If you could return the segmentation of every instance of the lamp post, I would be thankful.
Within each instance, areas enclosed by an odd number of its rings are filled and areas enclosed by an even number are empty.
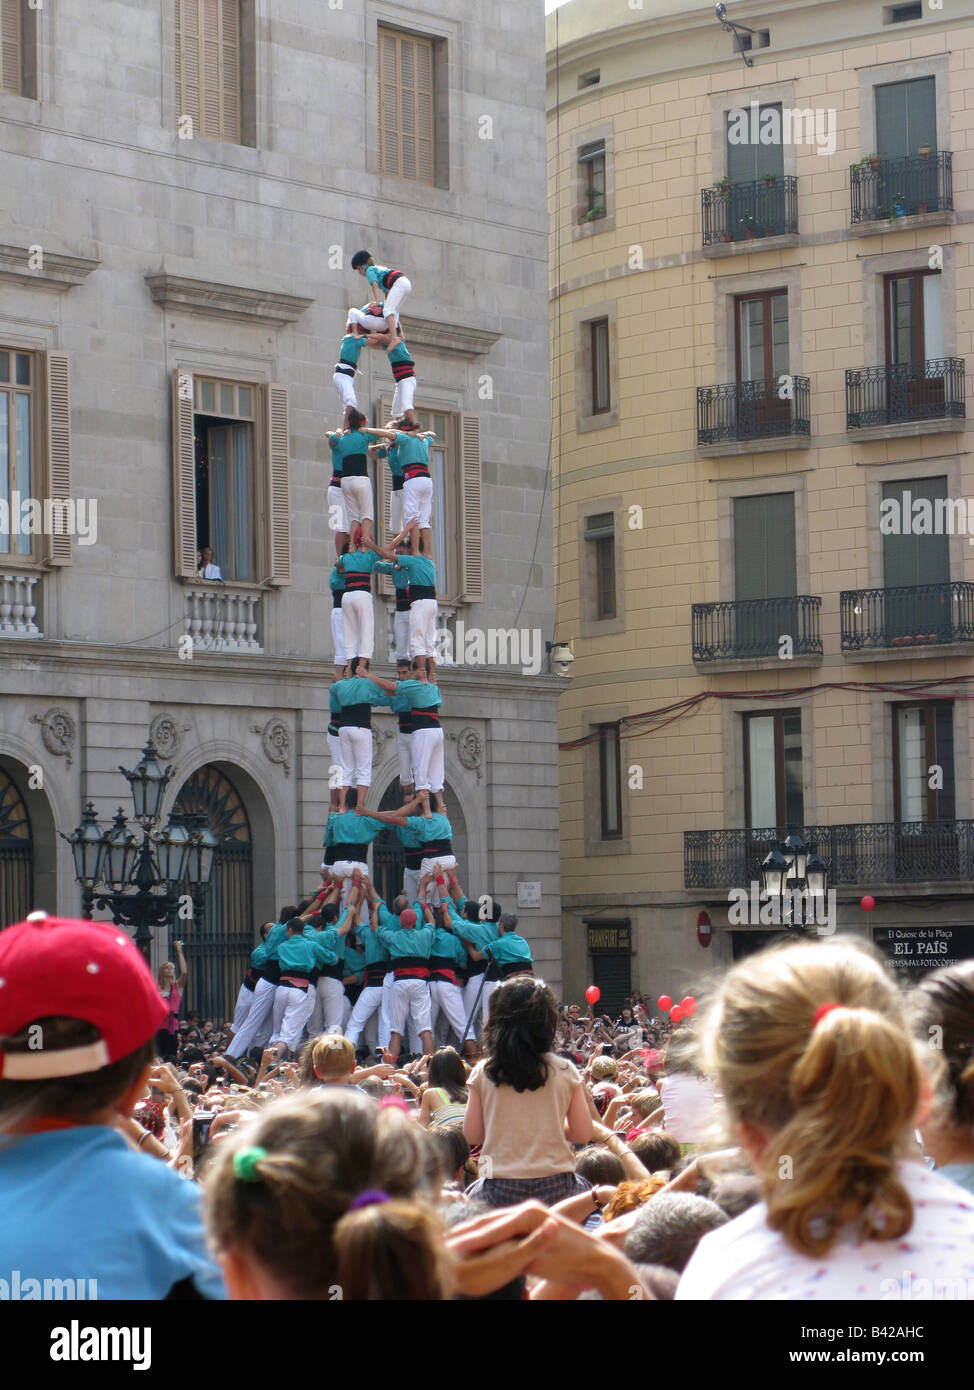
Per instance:
[[[766,899],[779,901],[781,924],[791,929],[808,930],[815,924],[815,903],[824,902],[829,866],[802,839],[797,833],[791,831],[783,842],[776,842],[759,867],[762,895]],[[795,894],[801,894],[800,921],[794,922]]]
[[[172,813],[165,827],[157,830],[163,798],[175,769],[159,765],[152,741],[148,741],[136,770],[119,769],[131,786],[135,822],[141,833],[141,843],[119,807],[110,829],[104,830],[98,823],[92,802],[87,803],[80,825],[64,838],[71,846],[76,878],[82,889],[84,918],[91,919],[93,908],[110,912],[114,923],[135,928],[135,942],[148,961],[150,955],[152,927],[167,924],[176,912],[180,896],[190,891],[195,902],[206,895],[218,842],[201,814]]]

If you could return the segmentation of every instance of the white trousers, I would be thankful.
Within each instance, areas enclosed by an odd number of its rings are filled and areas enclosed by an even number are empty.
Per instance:
[[[461,986],[442,981],[430,981],[430,991],[433,1017],[436,1018],[439,1013],[445,1015],[451,1028],[456,1034],[458,1041],[462,1037],[467,1015],[464,1005],[463,992]]]
[[[410,609],[403,611],[396,610],[394,617],[394,636],[395,656],[397,661],[410,659]]]
[[[414,978],[394,980],[390,994],[390,1023],[391,1031],[401,1036],[405,1033],[407,1020],[411,1019],[418,1033],[432,1031],[430,989],[426,980]]]
[[[329,484],[328,493],[329,517],[329,526],[334,532],[348,534],[350,530],[347,505],[341,487]]]
[[[232,1029],[234,1034],[240,1031],[252,1006],[255,991],[242,984],[238,993],[232,1024]]]
[[[416,383],[416,377],[414,375],[402,379],[397,383],[393,399],[391,414],[394,418],[398,418],[404,413],[412,409],[415,395]]]
[[[348,659],[345,647],[345,626],[343,609],[333,607],[331,614],[331,628],[333,640],[334,660],[335,665],[345,665]]]
[[[397,536],[401,530],[403,525],[403,488],[392,490],[390,496],[390,536]]]
[[[374,606],[371,592],[367,590],[354,590],[343,595],[342,606],[346,659],[361,657],[371,659],[374,653]]]
[[[307,1028],[311,1036],[317,1036],[322,1033],[342,1032],[345,997],[342,981],[321,975],[318,980],[315,989],[315,997]]]
[[[490,980],[485,983],[482,997],[482,1021],[484,1026],[486,1026],[489,1010],[489,1002],[490,998],[493,993],[503,981],[499,980],[491,981]]]
[[[403,894],[408,897],[410,904],[414,902],[418,895],[418,886],[421,875],[421,870],[404,867],[403,876]]]
[[[408,613],[409,631],[409,657],[422,656],[435,659],[437,630],[438,604],[436,598],[413,599]]]
[[[383,978],[382,993],[382,1002],[379,1019],[378,1045],[382,1049],[388,1049],[391,1035],[391,1016],[390,1012],[392,988],[395,982],[393,970],[389,969]]]
[[[349,522],[353,525],[367,519],[371,521],[374,519],[374,509],[372,487],[369,476],[342,477],[342,491],[348,511]]]
[[[422,530],[431,527],[432,519],[433,484],[431,476],[422,475],[405,480],[403,488],[404,525],[416,520]]]
[[[371,730],[352,726],[344,726],[340,729],[339,736],[341,763],[341,787],[370,786],[372,779],[373,751],[373,735]]]
[[[397,735],[397,747],[399,762],[399,779],[402,787],[413,785],[412,759],[412,752],[411,745],[412,735],[400,732]]]
[[[385,317],[395,314],[397,326],[402,303],[412,289],[411,283],[406,276],[400,275],[386,295],[383,310]]]
[[[416,790],[426,790],[432,792],[442,792],[444,785],[445,762],[444,749],[444,736],[442,728],[419,728],[412,733],[412,761]]]
[[[357,400],[354,381],[354,377],[345,373],[336,371],[333,376],[333,381],[340,398],[343,407],[357,408]]]
[[[465,1015],[465,1019],[470,1016],[475,1006],[483,977],[481,973],[470,978],[463,987],[463,999]],[[480,1016],[476,1016],[471,1020],[470,1037],[479,1038],[482,1032],[482,1022]]]
[[[273,1010],[274,1023],[271,1042],[284,1042],[291,1053],[297,1052],[304,1029],[313,1009],[315,996],[314,991],[310,986],[305,990],[281,984],[277,988]]]
[[[347,321],[361,328],[370,333],[378,333],[385,332],[387,328],[385,318],[368,314],[357,308],[349,308],[347,315]],[[398,329],[398,314],[395,322]]]
[[[262,977],[257,983],[251,1007],[239,1032],[234,1034],[231,1044],[227,1049],[226,1055],[233,1058],[243,1057],[254,1045],[262,1040],[261,1035],[272,1015],[277,986]]]
[[[345,1036],[354,1046],[358,1046],[359,1040],[369,1021],[377,1013],[381,1014],[383,1003],[383,986],[366,986],[361,992],[353,1008],[345,1029]],[[388,1045],[388,1037],[385,1044]]]

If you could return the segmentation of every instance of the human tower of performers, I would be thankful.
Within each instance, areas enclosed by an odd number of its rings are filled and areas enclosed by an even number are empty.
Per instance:
[[[416,371],[400,327],[400,308],[413,286],[400,270],[376,265],[368,250],[353,255],[351,267],[366,279],[376,301],[348,311],[333,379],[343,410],[342,428],[328,435],[333,465],[328,496],[330,525],[336,534],[336,560],[330,577],[335,676],[330,692],[331,809],[324,835],[323,887],[306,909],[285,908],[255,950],[238,998],[230,1057],[240,1057],[269,1041],[280,1055],[297,1052],[305,1035],[342,1031],[358,1050],[364,1034],[387,1060],[398,1059],[404,1040],[430,1054],[436,1030],[473,1054],[492,990],[506,977],[533,973],[531,949],[517,931],[517,920],[486,895],[468,901],[460,887],[444,793],[444,736],[440,721],[442,694],[436,682],[437,582],[433,551],[433,488],[429,452],[433,433],[419,431],[414,406]],[[372,709],[387,705],[397,714],[401,807],[388,811],[367,809],[373,766]],[[396,383],[391,418],[382,429],[368,427],[354,389],[359,360],[365,346],[386,353]],[[372,575],[388,574],[395,589],[394,635],[397,679],[384,679],[369,670],[376,646]],[[402,843],[405,865],[401,893],[389,904],[381,901],[368,875],[368,846],[389,825]],[[369,458],[391,470],[390,544],[377,544]]]

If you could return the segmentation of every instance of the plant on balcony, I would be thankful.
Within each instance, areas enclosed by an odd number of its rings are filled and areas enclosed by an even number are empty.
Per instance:
[[[726,199],[729,195],[731,187],[731,181],[729,176],[725,175],[722,179],[718,181],[713,185],[714,189],[722,198]]]
[[[755,219],[753,213],[749,211],[745,211],[740,218],[740,223],[748,239],[753,239],[755,232]]]
[[[767,172],[760,175],[767,188],[774,187],[776,183],[776,175],[773,173],[767,173]]]
[[[591,209],[586,215],[586,221],[591,221],[605,216],[605,208],[602,206],[598,206]]]
[[[918,157],[928,158],[931,153],[931,147],[929,143],[923,143],[918,146]]]
[[[893,216],[893,208],[888,204],[877,205],[876,212],[876,220],[890,220]]]
[[[863,164],[867,163],[873,171],[878,171],[881,165],[882,159],[885,156],[871,155],[865,158]]]

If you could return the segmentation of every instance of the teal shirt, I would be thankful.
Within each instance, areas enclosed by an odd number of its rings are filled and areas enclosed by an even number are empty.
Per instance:
[[[392,698],[380,687],[366,677],[347,677],[332,684],[329,691],[329,706],[331,711],[340,712],[345,706],[362,704],[379,705],[389,705]]]
[[[344,592],[345,584],[345,578],[344,571],[340,569],[336,563],[332,569],[329,581],[329,585],[333,592],[338,593]]]
[[[347,844],[364,844],[376,838],[384,828],[384,823],[365,816],[358,816],[355,811],[341,813],[335,812],[330,815],[326,824],[323,844],[325,848]]]
[[[339,358],[340,362],[357,368],[360,355],[365,345],[365,337],[347,334],[341,339]]]
[[[420,837],[415,831],[407,826],[402,826],[396,825],[394,828],[399,838],[400,842],[405,850],[418,850],[421,843]],[[397,708],[394,703],[393,708]]]
[[[414,831],[420,838],[420,844],[443,840],[452,840],[452,825],[447,817],[435,812],[431,817],[407,817],[406,823],[408,828]]]
[[[349,455],[364,455],[372,442],[371,438],[359,430],[334,435],[328,435],[333,451],[333,460],[342,460]]]
[[[404,362],[413,363],[405,341],[400,341],[395,348],[389,351],[387,359],[391,362]]]
[[[354,948],[347,943],[350,938],[346,937],[343,958],[344,974],[348,975],[353,974],[359,977],[360,983],[367,962],[365,952]]]
[[[408,708],[418,710],[438,708],[442,702],[440,692],[437,685],[410,679],[397,681],[395,697],[403,696],[408,702]],[[447,838],[448,835],[436,835],[429,838]],[[445,821],[445,816],[439,818]]]
[[[365,276],[368,283],[374,287],[378,285],[381,289],[385,290],[385,280],[391,268],[373,265],[366,267]]]
[[[269,962],[278,961],[278,948],[287,935],[286,923],[277,923],[269,930],[266,940],[256,948],[251,957],[251,962],[255,968],[261,968]]]
[[[399,450],[399,457],[403,468],[411,464],[422,464],[429,468],[429,441],[409,432],[397,431],[395,435],[395,443]]]
[[[282,974],[292,971],[310,972],[316,968],[316,956],[308,939],[303,934],[288,937],[279,947],[279,961]]]
[[[357,934],[364,957],[364,964],[369,965],[386,962],[388,958],[388,953],[384,944],[380,939],[378,931],[373,931],[370,925],[358,927]]]
[[[397,556],[397,566],[406,572],[409,585],[436,587],[436,573],[434,561],[425,555],[401,554]]]
[[[435,929],[431,926],[418,926],[412,929],[401,928],[397,930],[379,925],[378,937],[388,951],[390,960],[394,966],[397,959],[413,957],[428,959],[431,954]]]
[[[534,963],[528,942],[516,932],[509,932],[502,935],[498,935],[497,939],[487,947],[487,953],[500,964],[505,965],[520,963],[529,965]]]
[[[451,932],[446,930],[442,927],[435,927],[434,932],[434,937],[431,956],[452,960],[456,966],[465,967],[467,963],[467,954],[462,941]]]
[[[386,459],[391,472],[394,484],[401,485],[403,478],[404,464],[401,459],[397,445],[393,444],[388,446],[383,445],[376,450],[376,457]]]
[[[333,475],[340,481],[342,472],[342,456],[338,450],[337,445],[338,436],[327,435],[326,437],[331,451],[331,462]]]
[[[463,940],[468,942],[477,950],[482,952],[500,938],[499,928],[496,923],[486,922],[472,923],[458,915],[452,919],[454,931]]]
[[[338,936],[338,927],[344,924],[347,914],[347,909],[333,925],[317,929],[309,924],[305,930],[305,938],[311,944],[317,966],[332,965],[336,964],[339,958],[339,951],[344,938]]]
[[[394,563],[382,558],[373,551],[365,550],[363,551],[351,551],[342,556],[338,567],[346,572],[394,574]]]

